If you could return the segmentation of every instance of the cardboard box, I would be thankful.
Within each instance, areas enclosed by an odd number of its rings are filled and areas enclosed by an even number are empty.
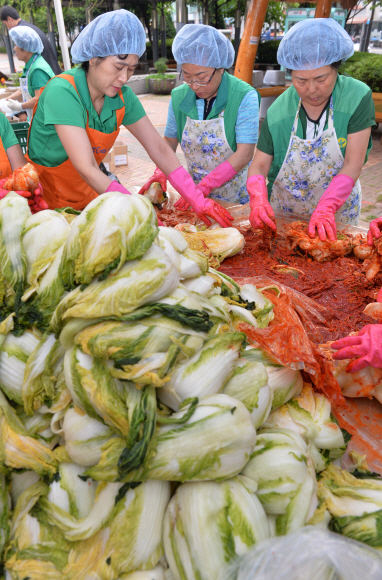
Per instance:
[[[127,145],[125,144],[121,141],[117,140],[114,145],[113,149],[114,153],[115,166],[129,165],[128,164],[128,156]]]
[[[114,152],[112,148],[107,154],[103,160],[103,163],[108,171],[112,173],[114,173],[115,169],[115,161]]]

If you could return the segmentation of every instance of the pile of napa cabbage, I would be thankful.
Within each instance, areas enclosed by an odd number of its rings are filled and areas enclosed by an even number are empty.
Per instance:
[[[273,304],[251,284],[240,288],[233,280],[209,267],[207,256],[192,249],[179,231],[159,226],[151,203],[142,196],[107,193],[92,201],[80,215],[67,221],[65,214],[47,210],[31,216],[26,200],[10,192],[0,203],[0,550],[6,580],[135,580],[215,580],[224,566],[270,536],[291,533],[310,522],[333,527],[337,531],[380,548],[382,541],[379,522],[382,505],[381,483],[347,476],[330,463],[343,455],[346,445],[342,432],[331,416],[330,403],[304,383],[299,371],[280,366],[259,349],[248,346],[241,323],[263,328],[273,320]]]

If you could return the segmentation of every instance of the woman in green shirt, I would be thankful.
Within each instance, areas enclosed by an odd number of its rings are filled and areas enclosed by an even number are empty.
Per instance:
[[[274,211],[286,216],[309,221],[309,236],[314,238],[317,230],[321,241],[336,239],[336,221],[357,226],[361,207],[361,192],[359,177],[371,146],[371,128],[375,122],[375,114],[371,91],[367,85],[350,77],[338,75],[338,69],[342,61],[351,56],[354,51],[353,43],[345,30],[333,19],[317,18],[298,23],[284,36],[278,51],[278,62],[291,71],[292,85],[273,104],[269,109],[260,134],[256,152],[248,173],[247,187],[250,198],[250,220],[253,228],[262,228],[265,224],[276,230]],[[268,176],[268,191],[265,180]]]
[[[41,90],[54,75],[54,73],[50,66],[41,55],[43,48],[43,44],[39,36],[35,30],[26,26],[18,26],[10,29],[10,36],[15,45],[15,52],[18,59],[26,63],[24,69],[22,77],[20,79],[20,91],[15,92],[12,99],[8,99],[8,105],[10,109],[18,113],[26,110],[29,120],[32,116],[33,109],[36,103]],[[14,99],[20,96],[23,98],[23,104]]]
[[[134,73],[139,58],[146,48],[146,35],[140,20],[132,13],[122,9],[100,15],[83,29],[71,48],[73,62],[82,63],[80,67],[54,77],[47,85],[39,99],[29,132],[28,157],[39,173],[44,190],[44,198],[51,209],[68,206],[81,210],[100,194],[110,191],[118,191],[129,195],[128,190],[116,181],[112,181],[99,169],[99,165],[115,142],[122,124],[137,138],[152,159],[168,177],[170,182],[184,198],[191,199],[194,208],[195,186],[191,178],[181,165],[175,154],[160,136],[147,117],[139,100],[125,83]],[[197,197],[199,218],[209,221],[206,216],[220,219],[213,200],[201,200]]]

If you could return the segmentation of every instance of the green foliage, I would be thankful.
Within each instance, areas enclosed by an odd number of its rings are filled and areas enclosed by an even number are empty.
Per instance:
[[[166,39],[171,39],[175,38],[176,32],[176,30],[172,20],[171,12],[169,9],[165,8],[166,29]],[[159,25],[160,30],[161,32],[161,29]],[[159,23],[160,25],[160,20]]]
[[[261,42],[259,45],[256,57],[255,63],[260,64],[266,63],[271,64],[277,63],[277,52],[279,45],[281,41],[279,40],[271,40],[269,41]]]
[[[167,59],[165,58],[160,58],[154,63],[154,67],[157,69],[157,73],[162,75],[166,72],[167,68]]]
[[[264,41],[259,44],[255,62],[255,64],[277,64],[277,52],[279,45],[281,41],[279,40],[272,40],[268,41]],[[233,46],[235,41],[232,41]]]
[[[373,92],[382,92],[382,55],[377,54],[359,53],[366,56],[354,56],[341,66],[340,72],[363,82],[369,86]]]
[[[285,20],[286,16],[284,3],[274,0],[270,0],[267,11],[265,19],[265,23],[272,27],[275,22],[279,25],[282,30],[284,30]]]
[[[174,59],[172,51],[172,47],[173,39],[166,39],[166,50],[167,58],[168,60],[172,60]],[[146,42],[146,50],[147,60],[153,60],[153,53],[152,46],[150,42]],[[161,46],[161,43],[159,43],[159,50]]]

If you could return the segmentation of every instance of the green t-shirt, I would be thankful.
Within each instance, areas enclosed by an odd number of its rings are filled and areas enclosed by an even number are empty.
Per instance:
[[[348,129],[347,133],[350,134],[358,132],[375,125],[375,109],[371,91],[369,91],[361,100],[355,111],[349,119]],[[274,155],[274,146],[271,134],[269,130],[267,117],[264,118],[257,146],[259,150],[272,156]],[[300,108],[299,120],[300,119],[303,131],[303,139],[306,139],[306,129],[307,125],[306,114],[303,108]],[[329,107],[326,114],[326,120],[325,129],[327,129],[328,121]]]
[[[6,150],[15,145],[20,144],[16,136],[10,123],[4,114],[0,112],[0,134],[4,149]]]
[[[80,67],[65,73],[74,77],[78,93],[72,85],[66,80],[57,76],[47,85],[40,97],[38,106],[32,122],[29,141],[29,155],[32,161],[47,167],[55,167],[65,162],[68,158],[55,129],[54,125],[67,125],[85,128],[89,116],[89,128],[108,134],[118,129],[117,124],[116,110],[122,108],[123,103],[118,94],[113,97],[105,96],[103,108],[99,116],[93,106],[88,89],[85,71]],[[133,124],[145,116],[145,111],[137,96],[133,92],[130,87],[124,86],[122,90],[125,107],[125,113],[122,124],[126,126]]]
[[[28,91],[32,98],[35,96],[35,91],[45,87],[48,81],[55,76],[53,71],[50,66],[41,55],[34,54],[25,65],[23,71],[22,78],[26,78],[28,75]]]

